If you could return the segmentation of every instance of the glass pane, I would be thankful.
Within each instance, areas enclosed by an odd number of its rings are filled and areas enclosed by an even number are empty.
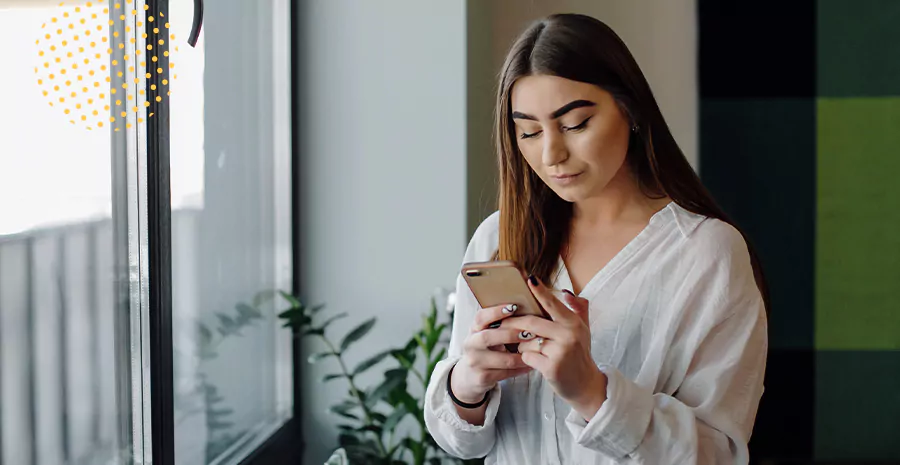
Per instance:
[[[109,5],[104,2],[60,2],[0,0],[0,51],[6,64],[0,76],[0,138],[4,143],[0,155],[0,464],[127,464],[142,461],[143,447],[141,319],[139,299],[132,298],[132,290],[140,290],[140,280],[128,272],[140,268],[139,249],[135,132],[124,130],[117,133],[104,121],[111,88],[119,79],[110,76],[111,62],[104,39],[109,40]]]
[[[290,334],[278,326],[274,300],[257,298],[262,292],[291,289],[290,176],[289,14],[287,0],[222,0],[207,3],[203,32],[195,49],[186,45],[193,11],[193,1],[172,0],[169,7],[178,51],[171,57],[178,75],[171,84],[171,149],[176,461],[181,464],[237,463],[290,417]]]

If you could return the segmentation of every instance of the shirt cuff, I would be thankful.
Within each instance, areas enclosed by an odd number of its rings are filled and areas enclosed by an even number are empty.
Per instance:
[[[459,359],[452,359],[439,362],[433,371],[429,390],[426,394],[426,410],[430,410],[432,415],[442,423],[460,432],[478,433],[491,428],[494,422],[499,408],[501,397],[501,390],[498,383],[490,392],[490,397],[487,404],[484,423],[480,426],[471,424],[460,417],[454,403],[447,392],[447,380],[451,368],[457,363]]]
[[[574,409],[566,418],[566,424],[578,444],[587,448],[598,451],[614,459],[620,459],[634,452],[643,440],[650,422],[654,406],[653,392],[644,388],[626,378],[616,368],[600,364],[599,368],[607,377],[607,399],[588,423]]]

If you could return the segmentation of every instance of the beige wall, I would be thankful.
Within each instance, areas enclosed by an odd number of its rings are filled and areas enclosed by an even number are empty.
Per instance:
[[[698,139],[698,121],[696,0],[468,0],[467,7],[468,150],[467,171],[469,183],[467,205],[468,234],[472,233],[483,218],[496,208],[496,163],[492,146],[491,126],[496,78],[509,47],[519,33],[533,21],[549,14],[566,12],[587,14],[605,22],[619,34],[632,52],[648,80],[675,138],[693,166],[697,169]]]

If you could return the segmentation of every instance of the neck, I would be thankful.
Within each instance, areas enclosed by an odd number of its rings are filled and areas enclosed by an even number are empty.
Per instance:
[[[574,203],[573,208],[573,221],[580,226],[586,227],[615,225],[624,222],[638,222],[645,221],[663,206],[668,200],[651,199],[645,196],[628,168],[626,163],[607,185],[598,194]]]

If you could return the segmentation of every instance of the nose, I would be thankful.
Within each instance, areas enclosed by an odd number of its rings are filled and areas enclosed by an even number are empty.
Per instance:
[[[553,166],[563,162],[569,157],[568,152],[561,134],[550,131],[545,131],[544,143],[542,157],[542,161],[545,166]]]

